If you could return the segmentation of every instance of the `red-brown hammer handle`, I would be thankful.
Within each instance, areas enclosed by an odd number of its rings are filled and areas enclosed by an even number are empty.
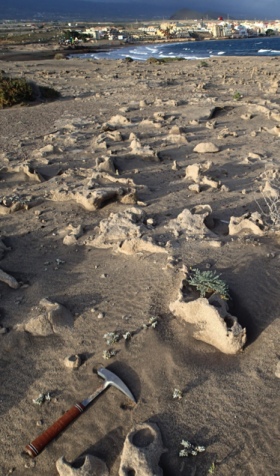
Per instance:
[[[25,451],[33,458],[37,456],[47,445],[51,441],[57,436],[75,419],[84,411],[85,407],[82,403],[77,403],[64,414],[46,430],[28,445],[25,447]]]

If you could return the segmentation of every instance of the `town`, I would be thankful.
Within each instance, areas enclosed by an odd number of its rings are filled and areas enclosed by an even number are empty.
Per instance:
[[[25,44],[32,43],[38,43],[42,44],[51,42],[68,45],[75,45],[83,43],[101,45],[105,42],[114,42],[114,44],[169,41],[188,41],[239,38],[248,38],[262,36],[280,36],[280,20],[269,21],[243,21],[226,19],[220,17],[216,20],[201,19],[197,20],[180,20],[176,21],[166,20],[159,22],[148,21],[144,22],[125,22],[121,23],[111,22],[104,23],[100,22],[57,22],[53,21],[44,23],[38,21],[22,22],[7,20],[0,21],[0,43],[4,44],[13,42]]]

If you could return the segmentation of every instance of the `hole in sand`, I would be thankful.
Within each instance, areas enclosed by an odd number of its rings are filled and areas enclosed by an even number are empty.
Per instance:
[[[133,435],[132,442],[136,447],[142,448],[147,447],[153,442],[154,438],[153,434],[151,432],[147,427],[146,429],[142,429]]]
[[[129,468],[128,470],[127,468],[127,474],[126,472],[127,476],[135,476],[135,474],[136,474],[134,469]]]

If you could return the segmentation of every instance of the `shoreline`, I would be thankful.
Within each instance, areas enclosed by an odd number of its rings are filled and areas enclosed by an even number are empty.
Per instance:
[[[106,51],[110,51],[117,49],[125,48],[129,46],[134,47],[138,47],[143,45],[154,46],[166,44],[183,43],[193,43],[209,41],[219,41],[223,42],[230,39],[228,38],[199,39],[177,38],[176,39],[162,40],[158,40],[154,42],[150,41],[142,41],[130,43],[125,43],[119,40],[115,40],[110,42],[105,42],[101,44],[94,44],[90,46],[82,45],[72,47],[70,46],[63,48],[56,44],[38,45],[40,44],[20,45],[10,45],[0,48],[0,61],[19,61],[42,60],[50,60],[55,59],[56,54],[61,54],[65,56],[65,60],[70,55],[76,56],[77,55],[91,53],[100,53]],[[235,37],[234,41],[241,40]],[[248,38],[248,40],[255,38]]]

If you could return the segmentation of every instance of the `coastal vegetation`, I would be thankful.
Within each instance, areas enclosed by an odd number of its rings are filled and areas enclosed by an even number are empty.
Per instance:
[[[24,104],[28,103],[37,99],[44,100],[52,100],[58,98],[61,94],[53,88],[46,86],[38,86],[33,83],[27,82],[25,78],[9,77],[4,71],[0,71],[0,108],[4,108],[14,106],[20,104]]]

